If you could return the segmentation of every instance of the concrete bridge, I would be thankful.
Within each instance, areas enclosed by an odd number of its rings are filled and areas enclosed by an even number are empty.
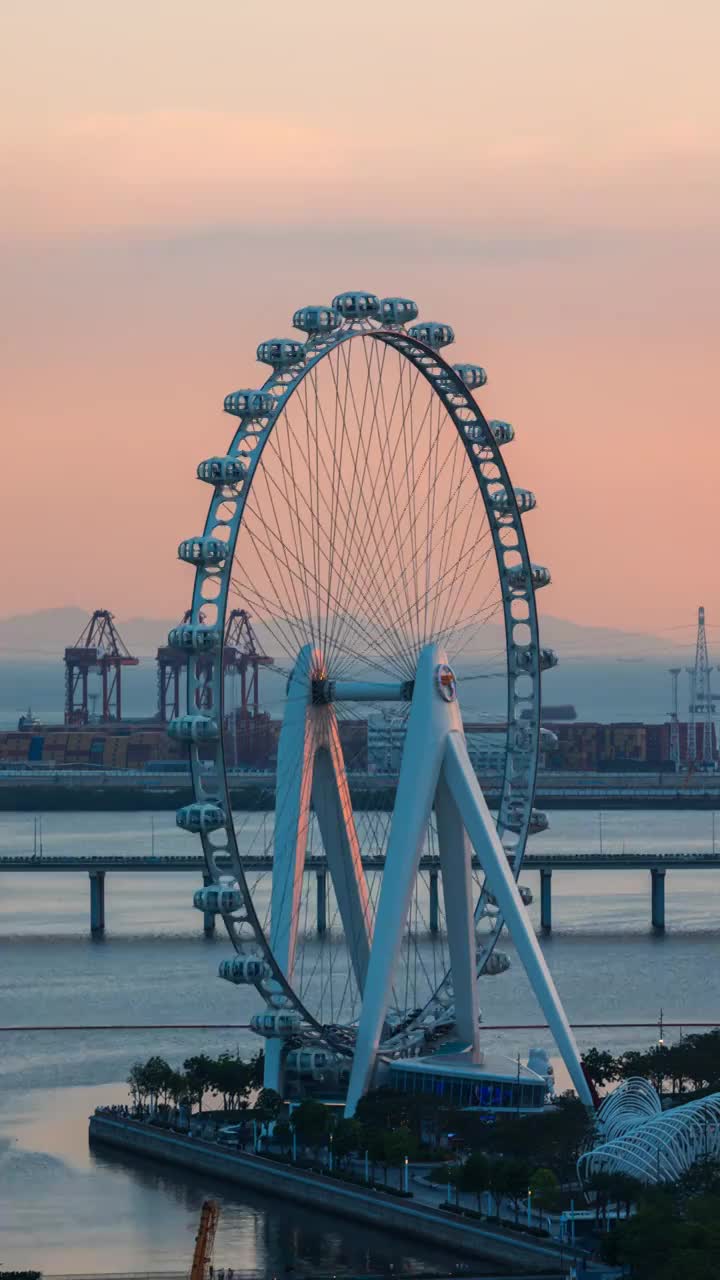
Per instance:
[[[649,870],[652,927],[659,932],[665,929],[665,883],[667,870],[720,869],[720,851],[678,851],[663,852],[528,853],[523,861],[523,871],[538,871],[540,875],[541,926],[546,934],[552,930],[552,877],[554,871],[617,870]],[[105,879],[108,872],[191,872],[206,879],[204,859],[198,854],[142,855],[53,855],[16,853],[0,855],[0,873],[79,872],[89,875],[91,933],[99,935],[105,930]],[[305,872],[316,875],[316,929],[320,936],[327,930],[327,864],[323,854],[307,854]],[[427,856],[421,859],[421,868],[429,874],[429,926],[432,934],[439,930],[439,862],[437,857]],[[272,871],[272,854],[253,854],[242,857],[243,867],[250,872]],[[366,871],[383,871],[384,855],[366,854],[362,859]],[[204,933],[211,937],[215,927],[214,915],[205,914]]]

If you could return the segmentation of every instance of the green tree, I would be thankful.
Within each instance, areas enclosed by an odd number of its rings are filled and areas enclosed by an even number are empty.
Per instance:
[[[503,1162],[505,1167],[503,1172],[505,1187],[505,1194],[513,1201],[516,1221],[518,1220],[520,1200],[527,1198],[531,1174],[530,1166],[526,1160],[518,1159],[508,1159]]]
[[[201,1054],[190,1057],[184,1061],[183,1066],[186,1078],[188,1090],[188,1095],[193,1102],[197,1102],[202,1113],[205,1094],[211,1089],[216,1065],[208,1055]]]
[[[714,1160],[706,1159],[701,1159],[688,1169],[676,1185],[678,1194],[686,1199],[690,1197],[699,1195],[716,1194],[720,1195],[720,1163]]]
[[[172,1071],[170,1080],[168,1084],[168,1096],[176,1107],[184,1100],[188,1100],[189,1096],[188,1082],[186,1077],[182,1072]]]
[[[290,1122],[301,1142],[317,1150],[324,1142],[329,1134],[330,1122],[330,1117],[328,1109],[323,1103],[313,1099],[304,1099],[292,1113]]]
[[[625,1265],[636,1280],[717,1280],[720,1260],[720,1197],[717,1193],[694,1196],[684,1205],[673,1189],[644,1190],[636,1215],[627,1221],[620,1223],[612,1233],[603,1236],[602,1247],[606,1262]]]
[[[127,1077],[127,1081],[134,1106],[137,1107],[145,1102],[148,1092],[144,1064],[138,1062],[133,1064]]]
[[[282,1098],[275,1090],[262,1088],[258,1094],[253,1110],[261,1114],[263,1119],[269,1121],[273,1121],[277,1119],[284,1109],[284,1103]]]
[[[250,1064],[241,1059],[239,1055],[225,1052],[215,1060],[209,1060],[211,1065],[206,1068],[209,1080],[209,1088],[215,1096],[222,1095],[224,1111],[237,1110],[241,1101],[247,1098],[251,1088],[251,1071]]]
[[[261,1048],[253,1055],[248,1064],[250,1089],[260,1089],[263,1087],[264,1073],[264,1063],[265,1057],[264,1052]]]
[[[290,1124],[285,1118],[277,1121],[274,1127],[273,1134],[274,1139],[279,1143],[282,1151],[286,1152],[290,1149],[292,1140],[292,1129]]]
[[[369,1129],[393,1130],[402,1127],[411,1128],[417,1135],[420,1130],[422,1113],[420,1099],[391,1089],[383,1088],[369,1091],[359,1102],[356,1111],[356,1117],[361,1124]]]
[[[158,1056],[153,1056],[145,1064],[143,1074],[148,1097],[151,1106],[155,1107],[161,1102],[167,1102],[172,1081],[173,1071],[167,1061]]]
[[[508,1183],[506,1169],[506,1161],[502,1158],[490,1159],[488,1166],[488,1187],[495,1204],[495,1217],[499,1219],[501,1199],[508,1193]]]
[[[375,1182],[375,1171],[377,1163],[381,1163],[385,1171],[385,1181],[387,1182],[386,1147],[386,1132],[380,1128],[363,1126],[363,1140],[364,1148],[367,1152],[369,1161],[371,1165],[371,1173],[372,1181]]]
[[[385,1179],[387,1183],[387,1170],[388,1166],[399,1168],[403,1166],[404,1162],[413,1158],[417,1154],[418,1144],[416,1137],[408,1126],[402,1126],[397,1129],[384,1134],[384,1155]]]
[[[618,1062],[611,1053],[592,1047],[582,1055],[582,1062],[588,1076],[597,1087],[602,1088],[608,1083],[617,1079],[618,1071]]]
[[[457,1184],[460,1190],[476,1194],[478,1211],[481,1207],[481,1197],[484,1191],[490,1191],[490,1161],[482,1152],[473,1152],[458,1170]]]
[[[559,1210],[561,1203],[561,1194],[558,1180],[554,1172],[547,1168],[539,1168],[532,1173],[529,1182],[529,1189],[532,1195],[532,1205],[540,1212],[552,1213]]]
[[[362,1125],[354,1118],[342,1118],[337,1122],[333,1131],[333,1145],[336,1158],[342,1163],[348,1156],[361,1150],[363,1135]]]

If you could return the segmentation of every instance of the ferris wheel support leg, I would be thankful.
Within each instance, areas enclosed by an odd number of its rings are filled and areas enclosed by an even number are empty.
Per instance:
[[[472,849],[459,811],[445,779],[443,770],[440,775],[435,800],[439,855],[442,876],[447,938],[453,980],[455,1019],[458,1036],[470,1046],[473,1063],[481,1060],[479,1036],[479,1010],[471,862]]]
[[[271,1089],[283,1097],[284,1075],[284,1044],[282,1038],[276,1037],[266,1039],[264,1053],[264,1064],[263,1085],[264,1089]]]
[[[461,727],[459,710],[441,699],[435,687],[435,672],[438,665],[446,661],[444,651],[430,644],[421,653],[418,664],[394,807],[376,916],[366,982],[346,1103],[345,1115],[351,1116],[371,1081],[411,900],[414,881],[429,820],[443,757],[445,740],[449,727]]]
[[[288,981],[292,980],[308,830],[313,762],[315,747],[313,727],[308,715],[312,666],[316,656],[311,646],[306,646],[300,653],[288,687],[287,699],[278,746],[273,877],[271,899],[271,945],[277,961]]]
[[[314,808],[326,856],[328,866],[358,988],[364,990],[368,967],[370,947],[370,911],[367,887],[353,815],[349,789],[342,762],[342,754],[334,711],[330,708],[319,708],[313,713],[323,716],[326,744],[318,748],[315,758],[312,794]]]
[[[581,1065],[579,1050],[548,968],[509,867],[506,855],[472,766],[462,734],[453,732],[447,735],[443,771],[490,887],[507,924],[528,978],[554,1037],[579,1097],[586,1106],[592,1108],[593,1102]]]

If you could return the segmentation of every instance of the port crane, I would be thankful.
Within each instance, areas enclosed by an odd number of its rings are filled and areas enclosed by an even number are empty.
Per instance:
[[[223,645],[223,667],[225,680],[239,675],[239,702],[232,709],[241,721],[260,718],[259,668],[273,666],[273,659],[264,652],[251,622],[250,614],[244,609],[237,608],[229,613],[225,627]],[[158,684],[157,717],[165,723],[181,714],[181,679],[186,667],[187,656],[183,651],[167,644],[157,649]],[[186,611],[182,626],[191,621],[192,612]],[[226,696],[225,701],[227,706],[235,700]],[[198,616],[200,623],[204,621],[202,613]],[[203,666],[201,659],[197,665]]]
[[[117,721],[122,719],[121,678],[122,667],[139,665],[139,659],[131,655],[119,634],[114,622],[114,615],[106,609],[98,609],[93,612],[89,622],[74,645],[65,649],[65,724],[70,725],[82,725],[90,722],[88,679],[91,672],[100,671],[102,685],[102,722]]]

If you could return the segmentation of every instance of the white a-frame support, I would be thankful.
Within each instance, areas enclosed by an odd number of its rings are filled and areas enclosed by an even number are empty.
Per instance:
[[[578,1047],[518,890],[503,847],[468,755],[454,682],[443,650],[430,644],[421,653],[418,664],[377,911],[345,1113],[353,1116],[357,1103],[371,1083],[427,825],[435,802],[458,1030],[478,1060],[478,1018],[474,928],[470,868],[472,846],[515,943],[520,958],[580,1098],[589,1107],[593,1103],[581,1065]]]
[[[297,932],[312,801],[357,986],[363,993],[370,955],[371,920],[367,888],[355,826],[334,708],[330,705],[313,705],[313,679],[323,667],[322,656],[308,645],[300,653],[288,685],[286,707],[278,747],[273,875],[271,897],[271,944],[273,953],[289,983],[293,984]],[[264,1087],[282,1091],[282,1040],[270,1038],[266,1044]]]

